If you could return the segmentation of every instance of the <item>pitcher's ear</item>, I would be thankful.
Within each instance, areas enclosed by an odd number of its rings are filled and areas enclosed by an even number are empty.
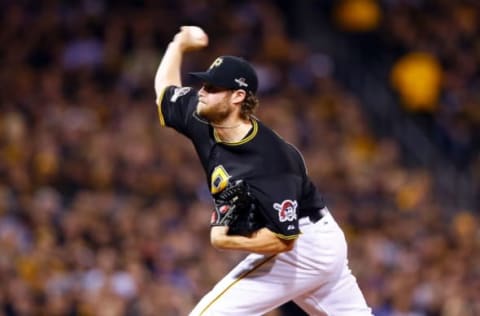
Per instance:
[[[242,89],[237,89],[239,90],[233,90],[231,95],[232,103],[241,103],[245,100],[247,96],[247,92],[246,91]]]

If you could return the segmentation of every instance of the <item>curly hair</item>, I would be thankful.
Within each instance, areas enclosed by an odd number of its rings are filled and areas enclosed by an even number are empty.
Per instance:
[[[259,105],[259,100],[256,95],[251,92],[247,92],[247,94],[241,106],[240,113],[242,117],[242,118],[247,119],[253,114],[258,107]]]

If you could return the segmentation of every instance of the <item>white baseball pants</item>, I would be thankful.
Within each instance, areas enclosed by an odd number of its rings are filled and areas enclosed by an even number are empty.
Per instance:
[[[204,315],[232,315],[245,316],[262,315],[287,302],[292,300],[306,312],[310,315],[335,316],[372,316],[371,310],[367,305],[355,279],[348,266],[347,257],[347,244],[343,232],[329,212],[316,223],[311,223],[308,218],[302,218],[299,222],[302,233],[297,239],[294,247],[291,251],[271,256],[251,254],[244,259],[206,294],[192,311],[191,316]]]

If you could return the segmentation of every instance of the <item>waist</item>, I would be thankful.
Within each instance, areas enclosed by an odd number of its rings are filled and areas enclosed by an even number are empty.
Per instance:
[[[298,222],[299,222],[299,225],[304,225],[310,223],[316,223],[322,219],[323,217],[329,213],[329,212],[326,206],[324,208],[317,210],[306,216],[300,218]]]

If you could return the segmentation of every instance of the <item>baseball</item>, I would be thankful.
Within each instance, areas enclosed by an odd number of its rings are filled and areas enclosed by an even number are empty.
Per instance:
[[[206,40],[207,36],[203,29],[197,26],[191,26],[189,27],[189,31],[191,38],[200,41]]]

